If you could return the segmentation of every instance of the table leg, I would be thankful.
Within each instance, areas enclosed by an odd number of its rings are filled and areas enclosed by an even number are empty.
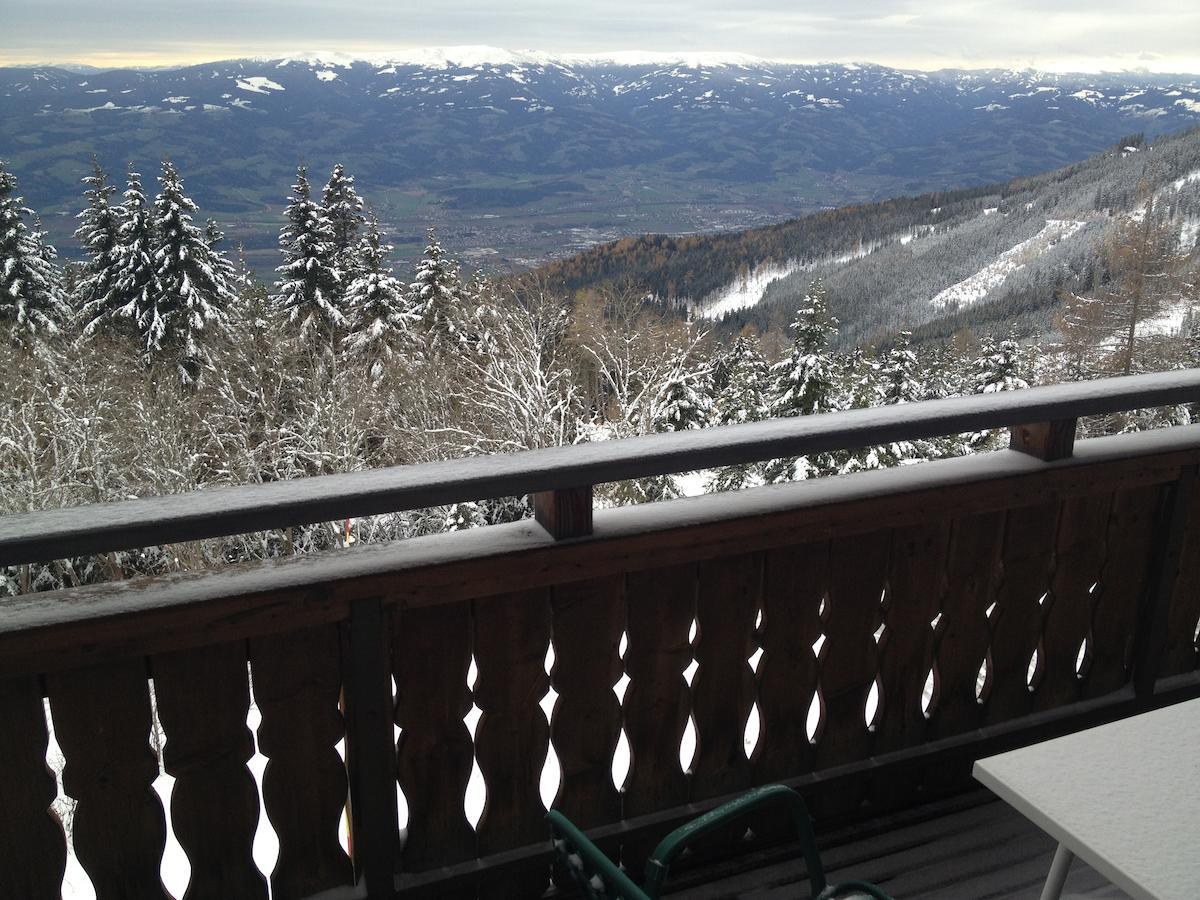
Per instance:
[[[1059,900],[1073,859],[1074,855],[1064,844],[1060,843],[1054,856],[1040,900]]]

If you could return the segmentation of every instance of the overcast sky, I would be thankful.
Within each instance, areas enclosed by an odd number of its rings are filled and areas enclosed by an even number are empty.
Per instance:
[[[1145,68],[1155,71],[1200,72],[1200,3],[1195,0],[925,0],[665,0],[442,0],[418,3],[387,0],[0,0],[0,64],[73,61],[103,65],[161,65],[248,56],[273,56],[296,50],[385,53],[391,49],[441,45],[486,44],[507,48],[582,53],[622,50],[667,51],[736,51],[776,59],[803,61],[863,61],[922,69],[999,66],[1088,71]]]

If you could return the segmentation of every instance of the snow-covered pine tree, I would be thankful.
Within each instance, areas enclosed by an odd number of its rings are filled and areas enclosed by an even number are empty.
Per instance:
[[[691,352],[690,347],[675,356],[667,376],[660,387],[654,403],[653,428],[659,432],[680,431],[701,428],[708,424],[712,414],[713,402],[711,383],[711,368],[702,363],[698,365]]]
[[[117,279],[120,262],[119,250],[120,244],[121,207],[111,205],[109,198],[118,191],[117,186],[109,183],[107,174],[93,155],[92,174],[82,179],[87,188],[84,195],[89,205],[77,217],[81,222],[74,234],[88,258],[73,298],[75,306],[83,317],[95,318],[96,313],[120,306],[117,292]]]
[[[974,393],[981,394],[1028,388],[1029,384],[1023,376],[1025,365],[1024,355],[1017,341],[1011,337],[998,341],[989,335],[983,340],[979,356],[972,362],[971,373]],[[967,438],[968,449],[975,452],[1003,448],[1007,442],[1007,434],[1005,429],[993,429],[970,434]]]
[[[887,351],[879,368],[879,380],[882,405],[891,405],[918,402],[926,398],[928,390],[922,380],[918,359],[911,346],[911,332],[900,331],[892,347]],[[900,441],[876,447],[876,456],[882,468],[938,456],[933,444],[923,441]]]
[[[769,417],[770,368],[759,349],[757,339],[740,335],[726,353],[719,358],[714,368],[720,368],[725,374],[726,387],[715,398],[713,412],[714,425],[739,424],[764,420]],[[721,468],[714,473],[708,485],[708,491],[738,490],[751,484],[756,464],[745,463]]]
[[[213,363],[208,345],[228,324],[226,309],[235,299],[227,281],[231,266],[208,242],[198,227],[192,224],[191,213],[197,210],[195,202],[184,194],[182,179],[170,161],[163,161],[160,179],[160,191],[154,203],[153,233],[155,238],[154,261],[158,290],[151,305],[139,318],[139,327],[145,342],[144,349],[149,359],[165,357],[175,364],[179,377],[184,384],[197,384]]]
[[[392,275],[386,259],[393,247],[383,242],[377,218],[372,215],[367,221],[367,233],[360,242],[358,254],[363,266],[360,273],[350,284],[345,297],[349,332],[343,341],[346,350],[364,363],[371,381],[376,384],[382,377],[387,364],[395,357],[401,345],[409,339],[410,330],[418,320],[407,308],[402,284]]]
[[[112,278],[113,289],[107,297],[98,297],[82,309],[83,332],[86,337],[102,331],[117,333],[124,331],[136,333],[144,353],[147,343],[142,321],[152,316],[154,300],[159,291],[153,255],[154,251],[153,225],[139,173],[130,166],[127,175],[127,185],[120,211],[115,265]]]
[[[415,271],[414,280],[410,286],[412,312],[419,316],[429,336],[430,344],[434,347],[451,342],[458,337],[460,313],[458,308],[462,292],[458,268],[446,254],[437,238],[435,229],[431,227],[427,233],[427,245]]]
[[[837,375],[835,363],[829,351],[830,339],[837,334],[838,321],[827,312],[824,284],[818,278],[812,282],[790,328],[793,334],[793,342],[789,354],[771,367],[774,386],[771,416],[787,417],[828,412],[838,409],[836,393]],[[838,469],[832,454],[822,453],[809,458],[787,458],[768,461],[763,467],[764,479],[770,483],[783,482],[833,473]]]
[[[23,205],[23,198],[16,195],[17,181],[0,160],[0,325],[14,344],[31,349],[39,347],[42,340],[58,332],[60,322],[67,316],[67,307],[61,293],[58,274],[53,263],[55,250],[44,242],[40,229],[31,229],[24,220],[33,211]]]
[[[363,212],[363,202],[354,189],[354,177],[346,174],[344,166],[339,163],[334,166],[330,178],[322,192],[322,203],[332,231],[333,253],[341,275],[342,284],[347,287],[359,273],[361,261],[359,256],[360,246],[360,229],[366,222]]]
[[[309,341],[331,343],[346,320],[339,303],[342,285],[334,248],[333,229],[322,206],[313,200],[305,166],[301,165],[286,212],[287,222],[280,234],[279,243],[285,262],[275,270],[282,276],[275,284],[275,301],[303,338]]]
[[[844,409],[867,409],[881,404],[880,366],[873,356],[866,353],[859,347],[842,359],[841,383],[839,391]],[[835,455],[839,464],[839,472],[843,474],[857,471],[879,469],[882,464],[877,447],[864,447],[839,451]]]

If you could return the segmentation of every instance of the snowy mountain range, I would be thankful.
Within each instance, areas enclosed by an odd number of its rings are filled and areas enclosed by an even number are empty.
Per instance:
[[[118,172],[130,161],[150,173],[163,155],[172,157],[205,212],[214,215],[252,249],[271,247],[296,163],[302,158],[318,173],[342,161],[403,244],[414,241],[425,223],[440,224],[453,245],[481,262],[528,261],[620,235],[649,231],[690,232],[754,225],[821,208],[946,187],[977,185],[1035,173],[1082,158],[1131,132],[1155,135],[1200,123],[1200,77],[1139,74],[1073,75],[1023,71],[905,71],[867,64],[795,64],[727,54],[653,54],[557,55],[470,47],[414,50],[362,60],[330,54],[300,54],[278,59],[246,59],[160,70],[79,71],[55,66],[0,68],[0,152],[19,177],[28,201],[44,213],[53,236],[65,244],[91,153]]]

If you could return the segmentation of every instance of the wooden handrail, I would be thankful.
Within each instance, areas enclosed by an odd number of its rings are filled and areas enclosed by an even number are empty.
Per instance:
[[[100,553],[476,500],[560,490],[601,483],[978,430],[1064,420],[1140,408],[1200,401],[1200,369],[1190,369],[890,406],[577,445],[244,486],[221,487],[184,494],[0,516],[0,566]]]

